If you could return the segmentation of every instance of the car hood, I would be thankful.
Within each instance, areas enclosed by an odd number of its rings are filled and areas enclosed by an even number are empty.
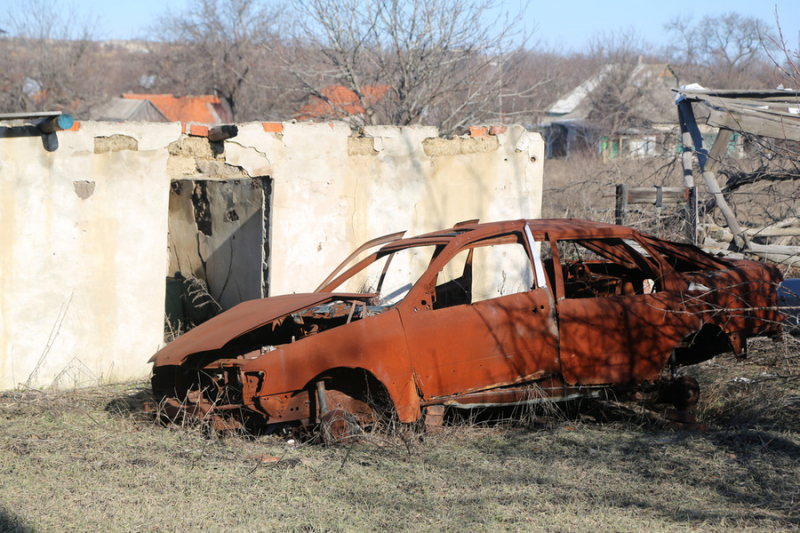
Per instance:
[[[232,340],[258,328],[278,318],[307,308],[334,300],[349,299],[362,299],[375,295],[330,293],[306,293],[285,295],[243,302],[189,331],[168,344],[152,356],[149,361],[155,366],[176,365],[181,364],[187,356],[200,352],[219,349]]]

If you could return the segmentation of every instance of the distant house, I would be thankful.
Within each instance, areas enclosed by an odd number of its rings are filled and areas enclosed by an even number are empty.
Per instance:
[[[204,124],[224,124],[232,122],[232,117],[228,108],[222,104],[218,97],[209,95],[177,97],[169,94],[144,94],[126,93],[120,98],[114,98],[110,102],[93,113],[93,120],[114,122],[135,121],[162,122],[192,122]]]
[[[148,100],[135,100],[123,98],[113,98],[112,100],[93,111],[92,116],[93,120],[108,122],[171,122],[153,103]]]
[[[567,156],[576,151],[587,151],[599,153],[605,158],[655,156],[666,150],[675,150],[675,145],[667,146],[668,139],[678,139],[674,134],[678,126],[677,113],[674,103],[675,94],[672,89],[678,87],[678,79],[667,64],[648,64],[640,62],[632,67],[610,63],[561,98],[547,110],[546,117],[540,125],[546,144],[546,156],[550,158]],[[613,98],[622,103],[626,119],[620,127],[612,126],[613,121],[603,116],[603,103],[613,91]]]
[[[365,109],[355,92],[341,85],[334,85],[323,88],[320,92],[325,97],[311,96],[306,104],[302,106],[300,110],[295,117],[297,121],[318,121],[334,119],[354,119],[364,121]],[[363,86],[362,90],[368,100],[374,104],[381,100],[389,89],[389,85],[381,85],[377,86]]]

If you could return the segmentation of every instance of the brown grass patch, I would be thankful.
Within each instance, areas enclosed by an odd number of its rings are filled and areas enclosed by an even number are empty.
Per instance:
[[[502,421],[447,426],[439,437],[412,433],[369,433],[352,445],[333,447],[289,442],[283,437],[213,436],[199,427],[162,427],[143,408],[150,395],[147,382],[61,392],[15,391],[0,394],[0,531],[449,531],[555,531],[578,530],[607,531],[752,531],[800,528],[800,427],[798,423],[799,353],[795,338],[781,344],[755,340],[748,361],[738,362],[727,355],[686,370],[702,382],[699,416],[709,427],[707,432],[676,431],[659,422],[659,412],[612,398],[583,403],[564,409],[521,412]]]

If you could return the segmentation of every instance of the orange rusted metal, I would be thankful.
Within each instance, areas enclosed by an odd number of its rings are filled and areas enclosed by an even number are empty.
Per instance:
[[[176,339],[153,356],[153,389],[171,415],[211,420],[217,428],[268,425],[311,426],[326,420],[335,433],[354,422],[366,425],[377,418],[379,408],[392,409],[402,422],[411,422],[449,406],[503,405],[595,394],[599,387],[632,385],[659,380],[667,368],[696,363],[730,350],[744,357],[748,336],[779,334],[781,316],[776,306],[776,288],[782,278],[777,268],[754,262],[715,258],[694,247],[654,238],[624,227],[577,220],[522,220],[483,224],[471,220],[444,230],[402,240],[397,233],[367,244],[384,246],[346,270],[344,263],[314,293],[281,296],[243,303]]]

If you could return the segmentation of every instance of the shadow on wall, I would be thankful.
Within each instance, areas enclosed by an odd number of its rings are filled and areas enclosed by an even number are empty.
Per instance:
[[[38,137],[41,137],[43,149],[48,152],[53,152],[57,150],[59,146],[57,132],[48,133],[44,133],[35,126],[12,126],[10,127],[0,127],[0,138]]]

